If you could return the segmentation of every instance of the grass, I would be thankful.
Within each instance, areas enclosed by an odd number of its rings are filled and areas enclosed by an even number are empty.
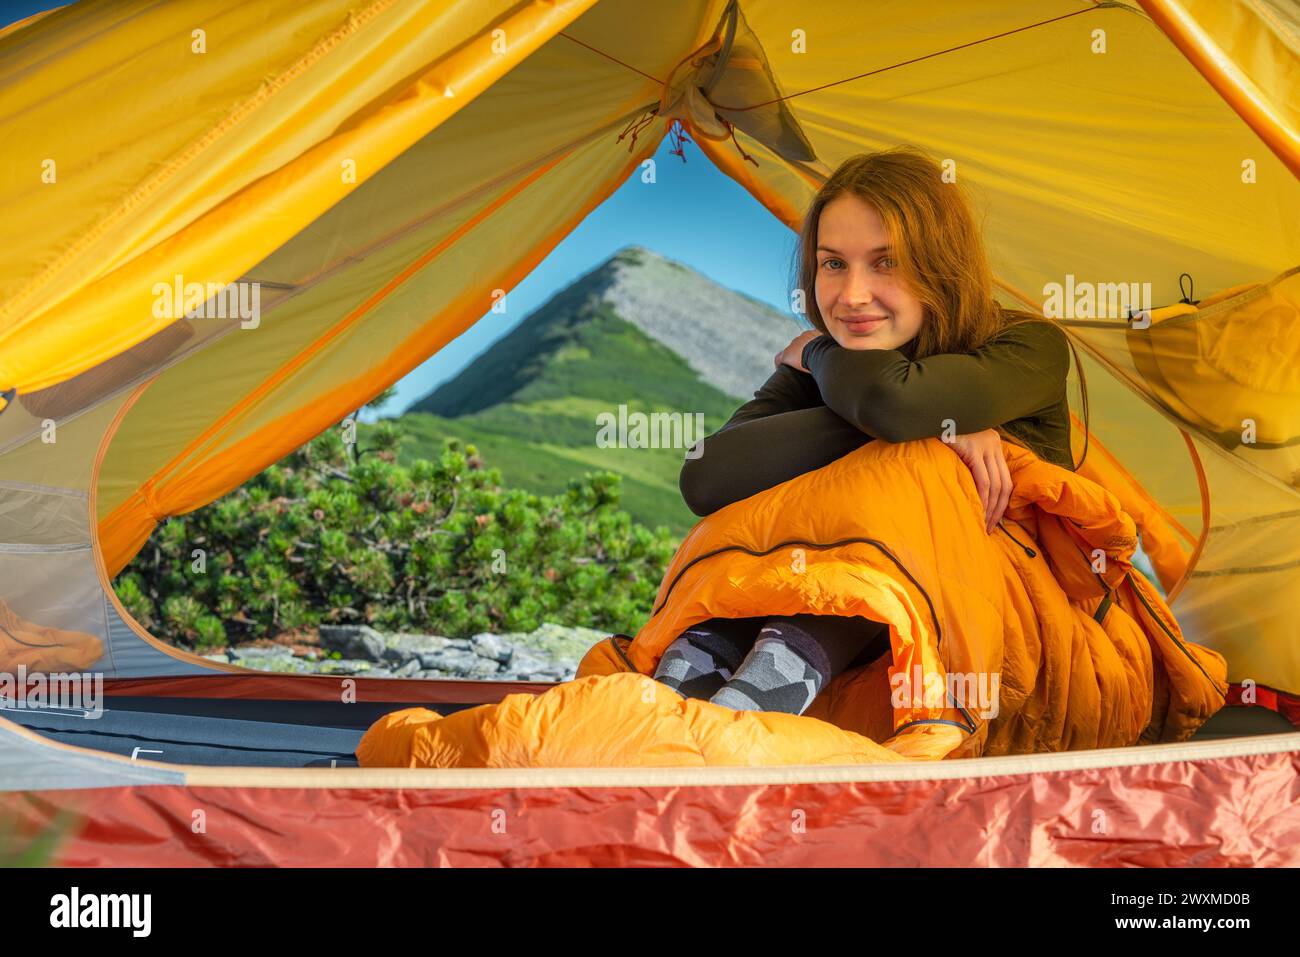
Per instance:
[[[682,502],[678,481],[686,448],[604,448],[597,446],[598,414],[617,416],[621,404],[631,413],[676,412],[693,427],[696,413],[703,414],[704,435],[717,430],[742,402],[701,380],[685,359],[621,318],[598,298],[584,298],[582,289],[573,287],[564,296],[492,346],[463,372],[419,402],[397,420],[405,434],[398,457],[405,464],[418,457],[434,457],[447,437],[476,445],[487,466],[500,469],[504,483],[540,494],[556,494],[585,472],[607,470],[623,475],[622,507],[637,521],[651,527],[664,526],[683,537],[698,520]]]

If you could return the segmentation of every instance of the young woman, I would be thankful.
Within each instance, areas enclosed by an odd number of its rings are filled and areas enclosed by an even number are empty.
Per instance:
[[[816,331],[802,332],[776,358],[776,372],[682,468],[680,488],[689,507],[700,516],[827,464],[876,438],[894,443],[948,435],[950,447],[971,470],[984,505],[987,532],[998,527],[1012,489],[999,438],[1027,447],[1046,460],[1073,470],[1066,385],[1070,352],[1063,330],[1038,315],[1005,309],[996,302],[985,249],[967,202],[957,185],[944,182],[939,164],[918,150],[905,147],[846,159],[815,195],[798,236],[798,284]],[[682,693],[739,710],[766,710],[802,714],[829,681],[846,668],[868,663],[889,649],[887,626],[866,619],[798,614],[791,617],[715,618],[688,629],[666,649],[654,677]]]

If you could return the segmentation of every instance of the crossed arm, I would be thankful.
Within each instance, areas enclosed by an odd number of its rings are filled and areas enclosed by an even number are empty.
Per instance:
[[[1032,322],[1010,327],[973,353],[934,355],[914,362],[898,350],[845,350],[826,335],[808,342],[802,354],[807,373],[783,364],[719,431],[704,439],[701,456],[684,461],[679,483],[684,500],[694,513],[701,516],[834,461],[874,438],[896,443],[942,435],[946,429],[956,434],[979,432],[1041,411],[1060,399],[1068,369],[1069,351],[1063,332],[1048,322]]]

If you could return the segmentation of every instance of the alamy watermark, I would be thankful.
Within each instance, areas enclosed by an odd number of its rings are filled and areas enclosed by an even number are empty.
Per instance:
[[[699,458],[703,451],[704,413],[658,412],[649,413],[629,412],[626,404],[619,404],[617,416],[611,412],[603,412],[596,415],[596,423],[599,427],[596,438],[598,448],[687,448],[686,458]]]
[[[28,672],[26,665],[19,665],[15,672],[0,672],[0,709],[32,709],[66,711],[88,718],[100,718],[103,713],[103,672],[66,673],[62,672]]]
[[[185,282],[182,274],[176,274],[171,283],[163,282],[155,283],[152,288],[154,299],[152,314],[157,319],[239,319],[242,329],[256,329],[260,323],[260,283],[239,281],[227,284],[211,282]]]
[[[924,671],[920,665],[915,665],[910,675],[904,671],[891,676],[891,704],[896,709],[923,707],[937,709],[950,706],[975,711],[982,718],[991,720],[999,714],[1000,672],[941,673]]]
[[[67,894],[55,894],[50,901],[50,926],[54,928],[119,928],[130,929],[134,937],[148,937],[151,932],[151,912],[152,896],[148,893],[83,893],[78,886],[73,886]]]
[[[1076,280],[1073,274],[1067,274],[1064,283],[1050,282],[1043,286],[1044,305],[1043,312],[1046,317],[1058,319],[1116,319],[1131,320],[1135,329],[1147,328],[1150,324],[1150,315],[1152,307],[1152,291],[1150,282],[1119,282],[1097,283]]]

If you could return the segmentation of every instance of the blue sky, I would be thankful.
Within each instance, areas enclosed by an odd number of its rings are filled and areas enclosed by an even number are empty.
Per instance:
[[[666,137],[656,152],[656,183],[643,183],[638,171],[575,229],[509,294],[510,324],[490,314],[397,383],[398,394],[378,411],[382,415],[396,414],[465,367],[475,357],[514,328],[555,293],[626,245],[638,244],[690,266],[719,283],[768,303],[789,314],[788,280],[796,236],[731,179],[717,169],[692,142],[684,147],[686,162],[669,152],[672,144]],[[616,145],[611,137],[610,149],[626,149],[626,143]],[[797,332],[792,315],[792,338]]]
[[[48,2],[48,0],[0,0],[0,26],[4,26],[38,12],[66,5],[72,0],[64,0],[64,2]]]
[[[741,187],[718,170],[692,142],[684,146],[686,162],[670,153],[671,143],[666,137],[656,152],[656,183],[643,184],[638,171],[577,227],[518,285],[509,291],[510,322],[493,315],[475,325],[397,383],[397,394],[376,413],[366,410],[365,420],[398,413],[458,372],[561,289],[626,245],[639,244],[691,267],[719,283],[789,312],[787,285],[796,235],[769,213]],[[0,0],[0,23],[6,24],[59,4],[35,0]],[[627,149],[611,135],[610,150]]]

